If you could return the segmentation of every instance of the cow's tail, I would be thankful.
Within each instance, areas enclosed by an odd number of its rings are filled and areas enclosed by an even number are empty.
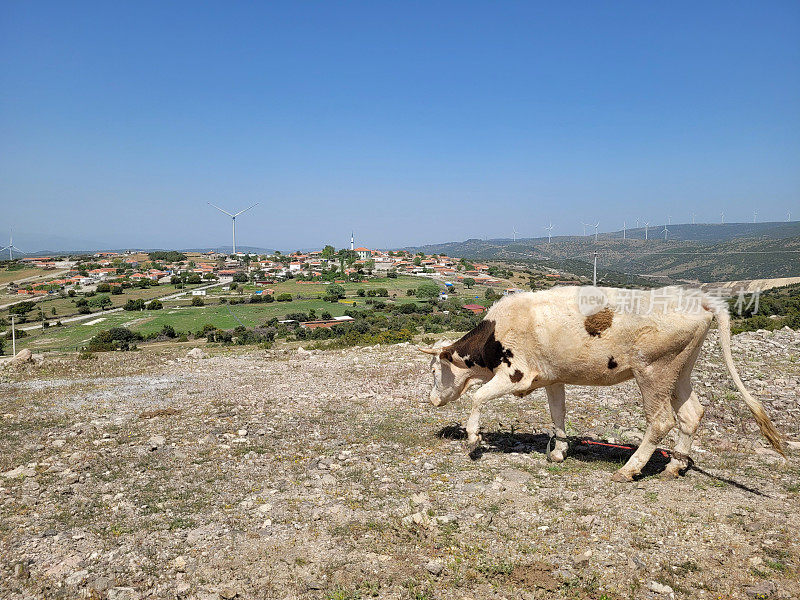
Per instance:
[[[779,433],[767,415],[761,402],[752,397],[745,387],[733,363],[731,348],[730,318],[727,305],[723,299],[707,297],[703,307],[713,311],[718,323],[719,339],[725,364],[737,388],[742,395],[747,406],[752,413],[762,433],[776,451],[785,457],[784,445]]]

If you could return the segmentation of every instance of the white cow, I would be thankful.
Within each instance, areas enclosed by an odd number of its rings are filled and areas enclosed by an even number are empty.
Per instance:
[[[419,349],[433,356],[431,368],[435,383],[429,398],[433,406],[442,406],[458,398],[472,383],[485,383],[474,394],[467,426],[468,444],[472,457],[480,445],[479,430],[480,409],[484,402],[511,393],[521,397],[544,386],[555,428],[555,446],[549,458],[560,463],[568,448],[564,427],[565,411],[565,384],[586,385],[613,385],[634,378],[642,394],[648,425],[641,444],[625,465],[612,476],[615,481],[629,481],[642,470],[658,444],[677,423],[680,433],[664,475],[672,478],[688,467],[690,447],[704,410],[691,386],[690,375],[714,316],[717,320],[723,357],[730,374],[766,438],[779,453],[784,454],[782,440],[759,402],[747,392],[733,364],[730,346],[730,320],[725,302],[696,290],[672,287],[649,291],[587,287],[560,287],[545,291],[520,293],[505,297],[490,308],[481,324],[457,341]]]

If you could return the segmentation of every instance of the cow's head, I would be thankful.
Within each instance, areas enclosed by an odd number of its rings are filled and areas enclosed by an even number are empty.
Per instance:
[[[468,364],[453,347],[450,342],[437,342],[432,348],[418,348],[422,352],[432,356],[430,368],[435,382],[430,394],[430,400],[433,405],[439,407],[459,398],[467,387],[473,383],[486,379],[486,370],[474,364]]]

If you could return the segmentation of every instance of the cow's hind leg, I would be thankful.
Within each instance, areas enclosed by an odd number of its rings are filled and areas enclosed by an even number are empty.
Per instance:
[[[673,450],[671,461],[662,473],[662,477],[669,478],[675,478],[689,466],[689,458],[693,437],[697,430],[704,413],[704,409],[692,387],[689,378],[689,373],[685,373],[677,383],[672,399],[672,406],[676,414],[679,431],[678,438]]]
[[[555,430],[555,448],[547,454],[547,459],[553,462],[562,462],[568,450],[568,444],[565,431],[565,389],[563,384],[553,384],[545,387],[547,395],[549,407]],[[550,442],[548,440],[548,450]]]
[[[643,396],[645,413],[647,420],[647,428],[640,445],[624,466],[615,472],[611,479],[618,482],[630,481],[640,473],[651,457],[658,444],[663,438],[675,425],[675,419],[670,401],[675,379],[674,372],[670,378],[670,373],[650,367],[648,374],[635,374],[637,382]]]

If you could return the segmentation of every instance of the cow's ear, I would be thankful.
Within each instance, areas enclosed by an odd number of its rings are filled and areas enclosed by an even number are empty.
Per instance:
[[[451,362],[453,358],[452,353],[448,350],[444,350],[439,354],[439,358],[446,361]]]

